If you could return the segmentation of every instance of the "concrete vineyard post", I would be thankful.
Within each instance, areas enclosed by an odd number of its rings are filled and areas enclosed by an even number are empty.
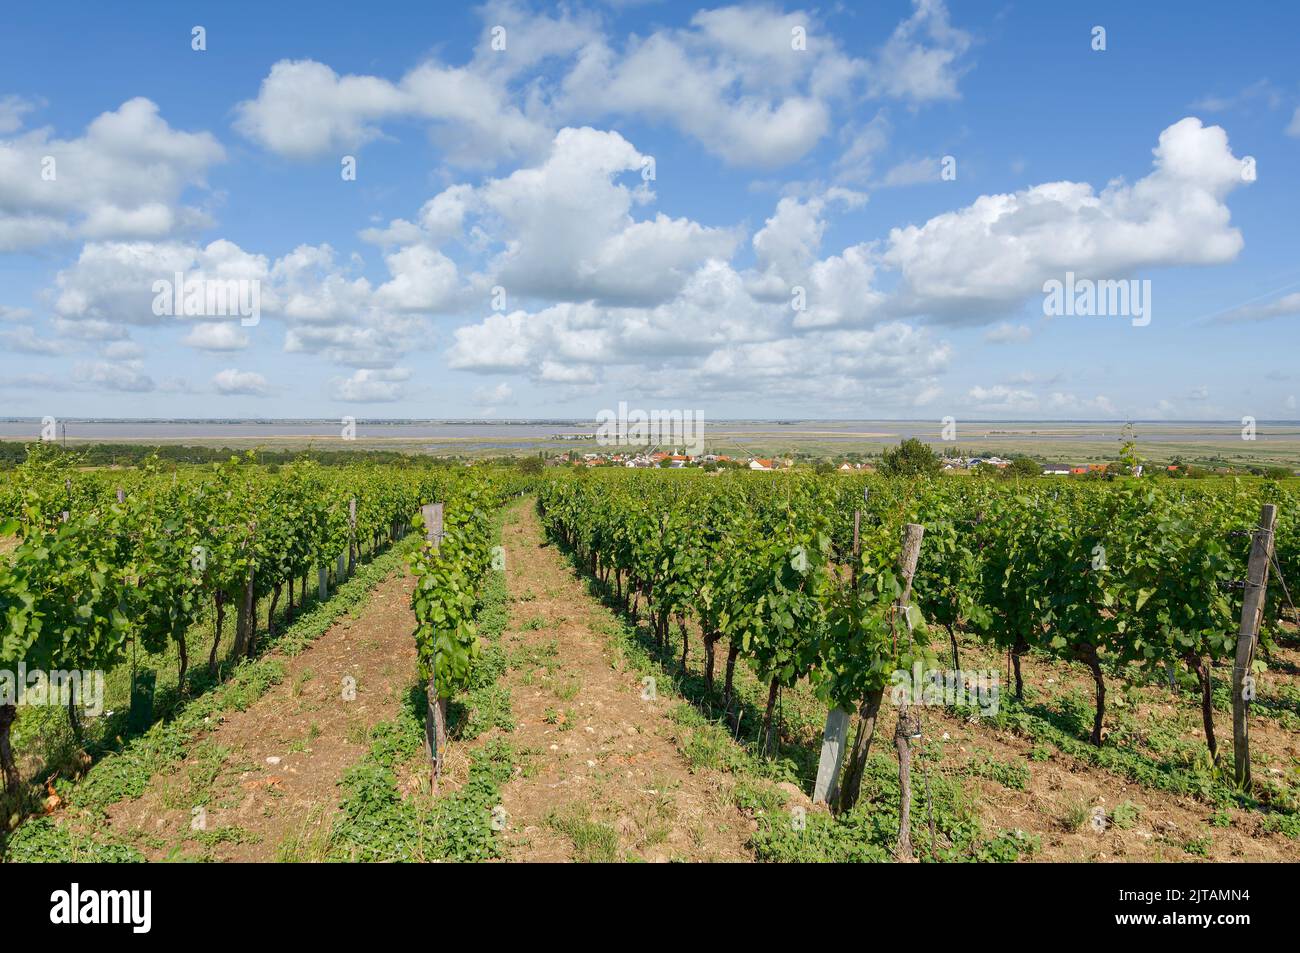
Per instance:
[[[328,571],[325,565],[321,564],[318,568],[318,600],[323,601],[328,597]]]
[[[839,781],[852,712],[834,707],[828,713],[824,729],[822,745],[813,795],[813,803],[835,804],[839,793]],[[860,547],[861,510],[855,509],[851,571],[852,584],[856,590]]]
[[[438,546],[443,536],[443,514],[444,504],[440,502],[423,505],[422,511],[426,532],[426,541]]]
[[[1276,508],[1272,503],[1261,506],[1259,524],[1252,538],[1233,675],[1233,722],[1235,778],[1237,785],[1249,789],[1251,782],[1248,718],[1249,704],[1254,696],[1253,676],[1251,670],[1255,646],[1264,608],[1269,567],[1273,552]]]
[[[813,803],[834,803],[838,796],[839,782],[847,736],[852,713],[838,707],[831,709],[828,713],[825,725],[821,751],[813,795]]]

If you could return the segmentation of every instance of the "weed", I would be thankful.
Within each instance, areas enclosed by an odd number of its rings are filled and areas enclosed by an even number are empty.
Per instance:
[[[1070,804],[1061,820],[1062,825],[1067,831],[1076,832],[1083,830],[1092,815],[1092,809],[1087,801],[1075,801]]]
[[[1111,820],[1115,827],[1125,830],[1133,828],[1136,824],[1142,809],[1131,801],[1126,800],[1115,807],[1111,814]]]
[[[987,755],[982,759],[973,759],[963,766],[962,770],[974,776],[990,779],[1009,789],[1020,791],[1027,790],[1030,780],[1030,771],[1027,766],[1014,762],[1004,762]]]

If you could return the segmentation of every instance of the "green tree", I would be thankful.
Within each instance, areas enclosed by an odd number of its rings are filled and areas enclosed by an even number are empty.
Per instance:
[[[1041,466],[1031,458],[1022,456],[1013,459],[1008,466],[1006,471],[1009,476],[1018,477],[1035,477],[1040,475],[1041,471]]]
[[[910,438],[903,441],[895,448],[889,448],[884,451],[879,469],[880,473],[887,476],[926,476],[939,474],[942,466],[939,458],[928,445],[916,438]]]

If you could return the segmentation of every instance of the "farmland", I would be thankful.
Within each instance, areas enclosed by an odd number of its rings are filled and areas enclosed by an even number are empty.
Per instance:
[[[400,421],[360,419],[348,441],[341,440],[339,420],[158,421],[63,420],[58,441],[83,450],[97,446],[111,461],[113,448],[165,447],[174,452],[186,447],[228,453],[377,452],[481,459],[509,456],[551,456],[595,449],[593,422],[589,418],[552,420]],[[916,437],[947,456],[998,454],[1005,457],[1025,455],[1043,463],[1087,464],[1112,461],[1124,427],[1119,422],[1005,421],[958,421],[952,440],[945,440],[940,420],[708,420],[701,425],[706,451],[735,457],[788,455],[807,460],[873,459],[901,439]],[[1260,421],[1252,440],[1243,440],[1241,423],[1141,421],[1135,425],[1137,434],[1155,465],[1180,461],[1206,467],[1282,466],[1300,470],[1300,427],[1293,421]],[[0,420],[0,447],[21,460],[21,445],[40,433],[40,420]]]

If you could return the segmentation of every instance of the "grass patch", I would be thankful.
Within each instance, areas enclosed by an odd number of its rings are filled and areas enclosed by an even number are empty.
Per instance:
[[[754,816],[760,827],[751,840],[759,859],[780,862],[885,862],[893,860],[899,821],[899,793],[896,764],[885,756],[871,756],[863,783],[863,796],[853,810],[836,817],[823,812],[797,811],[784,802],[779,810],[772,810],[770,798]],[[919,771],[914,773],[912,836],[915,857],[920,861],[953,862],[1012,862],[1034,854],[1041,846],[1037,839],[1021,831],[1003,831],[991,836],[985,834],[960,784],[938,773],[930,774],[929,797]],[[933,837],[928,821],[933,815]]]
[[[319,863],[328,860],[331,835],[330,827],[324,822],[324,809],[315,807],[297,830],[290,833],[278,847],[276,861],[282,863]]]
[[[981,759],[973,759],[963,766],[961,770],[974,776],[989,779],[1011,790],[1023,791],[1027,790],[1031,777],[1030,769],[1025,765],[1015,762],[1000,761],[989,755]]]
[[[572,804],[563,809],[550,812],[546,820],[548,826],[567,837],[573,845],[574,859],[581,863],[613,863],[621,859],[617,832],[611,826],[591,819],[586,805]]]

